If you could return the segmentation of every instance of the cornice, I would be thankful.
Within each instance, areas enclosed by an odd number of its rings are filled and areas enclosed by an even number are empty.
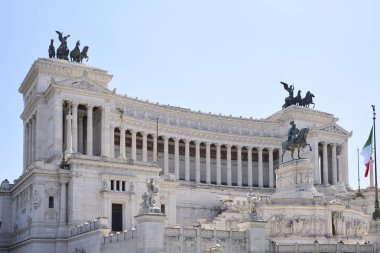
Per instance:
[[[331,114],[323,112],[310,108],[303,107],[301,106],[293,105],[291,106],[286,108],[280,111],[275,113],[267,118],[267,120],[278,120],[283,121],[291,119],[291,120],[295,120],[299,119],[304,121],[308,121],[320,124],[334,123],[338,121],[338,118],[335,118],[333,114]]]
[[[235,145],[240,144],[244,146],[252,146],[257,145],[265,147],[278,147],[283,142],[283,137],[263,136],[256,136],[238,135],[209,131],[195,129],[189,128],[184,128],[163,124],[159,124],[159,135],[166,136],[170,138],[177,137],[194,141],[198,140],[201,141],[211,141],[212,143],[231,144]],[[123,120],[125,120],[126,128],[139,130],[146,131],[150,133],[155,134],[157,129],[156,128],[156,124],[155,122],[140,120],[131,117],[127,117]],[[120,126],[122,124],[115,121],[115,124]]]
[[[68,164],[73,165],[86,166],[94,168],[94,166],[105,169],[105,167],[110,168],[125,169],[129,172],[144,173],[154,173],[158,174],[161,170],[161,168],[151,163],[147,163],[141,164],[138,162],[134,162],[130,160],[114,159],[103,157],[89,156],[83,155],[79,154],[73,154],[69,157],[67,159]]]

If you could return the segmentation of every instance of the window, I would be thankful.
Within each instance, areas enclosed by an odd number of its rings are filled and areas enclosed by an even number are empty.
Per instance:
[[[111,190],[114,190],[114,180],[111,180]]]
[[[125,181],[122,181],[122,191],[125,191]]]
[[[161,204],[161,213],[165,214],[165,204]]]
[[[54,197],[53,196],[49,196],[49,203],[48,204],[49,208],[54,208]]]
[[[116,181],[116,190],[119,191],[120,191],[120,181]]]

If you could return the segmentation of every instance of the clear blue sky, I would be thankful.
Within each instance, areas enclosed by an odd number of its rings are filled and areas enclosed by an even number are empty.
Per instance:
[[[357,147],[361,149],[367,138],[372,124],[372,113],[371,104],[377,104],[380,118],[379,88],[380,58],[380,1],[333,1],[329,0],[309,1],[242,1],[205,0],[173,1],[25,1],[14,0],[0,2],[0,68],[0,97],[2,104],[0,108],[1,121],[0,128],[0,180],[7,178],[12,181],[22,173],[22,124],[20,117],[23,105],[22,97],[17,90],[33,61],[40,57],[46,57],[50,39],[54,37],[56,49],[58,45],[55,29],[71,35],[68,41],[69,48],[73,49],[77,40],[81,40],[81,46],[89,45],[89,65],[108,70],[114,77],[110,84],[110,89],[117,88],[118,93],[162,103],[208,112],[256,118],[265,118],[281,109],[286,93],[279,81],[294,83],[296,89],[312,91],[315,95],[316,109],[333,114],[340,119],[338,124],[354,134],[349,142],[349,156],[350,184],[357,189]],[[362,177],[362,187],[368,186],[368,181]]]

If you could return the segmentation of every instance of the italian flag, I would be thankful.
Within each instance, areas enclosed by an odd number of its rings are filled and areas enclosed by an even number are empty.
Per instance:
[[[363,155],[364,161],[366,168],[364,176],[367,177],[368,175],[371,158],[372,152],[372,140],[373,128],[372,126],[370,133],[370,134],[361,152],[362,157]]]

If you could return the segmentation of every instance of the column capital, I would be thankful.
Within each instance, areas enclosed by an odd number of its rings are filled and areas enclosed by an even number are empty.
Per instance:
[[[72,101],[72,104],[73,108],[77,108],[80,103],[76,101]]]
[[[242,151],[241,150],[243,146],[239,144],[240,145],[235,145],[238,151]]]
[[[130,134],[135,134],[137,131],[134,129],[127,129],[132,133]]]
[[[161,136],[164,141],[166,141],[170,138],[168,136]]]
[[[256,147],[258,151],[263,151],[264,148],[260,146],[258,147]]]
[[[268,147],[267,150],[273,152],[274,150],[274,148],[272,147]]]
[[[197,140],[192,141],[196,144],[194,145],[200,145],[201,141]]]
[[[86,105],[87,109],[88,110],[92,110],[94,108],[94,104],[89,104],[89,103]]]
[[[335,143],[330,144],[335,148],[336,148],[337,144]]]
[[[218,148],[220,148],[222,144],[218,143],[215,143],[215,146]]]

